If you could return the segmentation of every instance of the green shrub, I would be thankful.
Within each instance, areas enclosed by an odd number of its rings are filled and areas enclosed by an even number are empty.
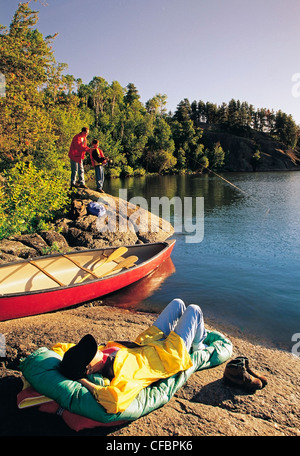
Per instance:
[[[107,177],[114,178],[119,178],[122,170],[121,169],[120,167],[115,167],[113,168],[107,168],[106,173]]]
[[[139,169],[135,169],[134,172],[134,176],[145,176],[146,172],[144,168],[137,168]]]
[[[124,165],[122,171],[122,175],[125,177],[132,176],[134,175],[134,171],[132,167],[128,165]]]
[[[3,173],[5,178],[3,186],[0,189],[0,239],[16,234],[37,232],[41,229],[47,228],[47,223],[51,221],[58,212],[63,212],[70,201],[69,195],[66,189],[65,181],[61,177],[50,172],[39,170],[31,163],[19,163],[13,168]]]

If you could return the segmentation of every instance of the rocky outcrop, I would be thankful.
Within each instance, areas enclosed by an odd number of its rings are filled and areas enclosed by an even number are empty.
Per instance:
[[[300,151],[296,149],[292,149],[273,138],[269,134],[252,130],[242,135],[235,134],[223,131],[216,125],[200,124],[203,129],[203,140],[205,147],[212,148],[214,144],[219,143],[226,155],[224,170],[235,172],[267,171],[300,170]],[[253,156],[258,150],[260,154],[259,162],[253,161]]]
[[[83,215],[77,216],[70,210],[66,217],[53,221],[53,230],[43,231],[37,234],[27,234],[16,236],[0,241],[0,264],[21,259],[25,259],[47,254],[56,251],[64,252],[77,249],[90,249],[124,245],[133,245],[139,243],[160,242],[165,240],[175,232],[171,224],[142,208],[124,200],[107,194],[101,194],[89,189],[80,189],[72,196],[74,200],[81,200],[84,210]],[[88,206],[90,202],[98,202],[105,212],[102,216],[89,213]]]
[[[219,330],[230,339],[233,345],[233,358],[237,356],[247,356],[251,367],[257,370],[268,378],[268,386],[254,393],[250,393],[238,387],[226,385],[223,380],[224,364],[192,374],[186,383],[166,405],[136,420],[123,425],[110,427],[102,426],[81,431],[77,433],[68,428],[60,416],[40,412],[37,407],[21,410],[16,407],[16,397],[22,388],[21,373],[18,368],[20,359],[29,355],[38,348],[45,346],[50,348],[57,342],[77,342],[88,330],[98,341],[119,340],[132,340],[155,321],[156,315],[151,313],[135,312],[107,306],[103,303],[96,302],[64,311],[8,321],[0,323],[0,333],[5,334],[6,340],[6,358],[0,366],[0,436],[106,436],[117,439],[144,436],[152,436],[154,441],[160,436],[170,439],[180,437],[182,442],[187,444],[189,436],[199,437],[204,436],[300,436],[300,418],[299,414],[300,398],[299,384],[300,368],[300,358],[289,353],[264,346],[252,337],[245,338],[245,333],[233,328],[215,327],[205,318],[207,328]],[[193,450],[198,449],[196,440],[192,440]]]

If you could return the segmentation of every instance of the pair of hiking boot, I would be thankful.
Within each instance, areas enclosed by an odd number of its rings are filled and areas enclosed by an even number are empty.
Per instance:
[[[253,392],[257,390],[262,388],[267,385],[267,378],[261,374],[250,367],[248,357],[240,356],[229,362],[226,366],[223,377],[226,383],[235,386],[239,386],[247,390]]]
[[[79,184],[74,183],[73,185],[71,182],[70,189],[71,191],[73,187],[76,188],[83,188],[87,189],[88,187],[84,184],[83,183]]]

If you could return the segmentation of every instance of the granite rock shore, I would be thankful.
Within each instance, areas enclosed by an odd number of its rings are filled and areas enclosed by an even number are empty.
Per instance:
[[[0,264],[18,260],[31,258],[57,251],[64,252],[75,250],[103,248],[112,246],[131,245],[164,241],[173,235],[174,229],[170,223],[151,213],[142,207],[122,199],[88,189],[78,189],[72,196],[72,203],[67,213],[55,220],[52,224],[52,228],[38,233],[17,235],[0,241]],[[105,212],[103,216],[99,217],[89,212],[89,205],[93,202],[97,202]],[[82,211],[74,211],[74,203],[81,204]]]
[[[115,339],[119,340],[132,339],[152,323],[157,315],[115,306],[111,307],[105,297],[101,301],[97,300],[63,311],[0,322],[0,333],[4,336],[6,344],[6,357],[0,359],[0,436],[101,436],[118,437],[149,436],[156,437],[199,436],[300,436],[300,357],[267,345],[263,340],[257,340],[233,327],[222,327],[213,321],[205,321],[208,328],[220,331],[233,342],[233,357],[242,355],[248,357],[250,366],[264,374],[269,379],[266,387],[251,394],[239,388],[226,385],[223,380],[224,365],[194,373],[185,384],[165,406],[131,423],[117,427],[102,427],[76,432],[68,428],[60,416],[44,414],[33,408],[22,410],[17,409],[16,396],[22,388],[21,374],[18,368],[20,360],[42,346],[50,347],[57,342],[76,342],[88,331],[101,341]],[[114,210],[118,211],[118,228],[124,223],[134,224],[139,218],[139,225],[125,233],[126,242],[123,230],[118,230],[109,237],[104,229],[103,236],[95,226],[95,216],[88,214],[78,218],[65,217],[56,221],[53,230],[34,235],[25,235],[2,241],[0,245],[0,262],[4,263],[18,259],[24,259],[47,253],[55,247],[61,250],[80,249],[165,240],[174,234],[172,227],[158,218],[151,220],[157,228],[154,232],[149,230],[148,215],[137,208],[116,200],[109,196],[83,189],[76,196],[86,204],[90,201],[99,201],[105,206],[107,215],[115,215]]]
[[[129,424],[117,427],[102,427],[76,432],[67,427],[60,416],[42,413],[34,408],[21,410],[17,408],[16,397],[22,386],[21,374],[17,367],[21,358],[27,356],[41,346],[50,347],[57,342],[77,342],[88,331],[100,340],[104,340],[133,338],[154,321],[155,314],[141,312],[106,306],[105,299],[63,311],[8,321],[0,323],[0,333],[5,335],[7,347],[7,356],[0,366],[0,436],[111,436],[116,437],[150,436],[154,437],[191,436],[300,436],[300,390],[299,386],[300,366],[300,358],[289,353],[265,346],[260,341],[248,339],[236,329],[211,326],[212,322],[206,320],[206,327],[219,330],[231,340],[233,345],[233,357],[242,355],[248,357],[250,366],[264,374],[268,380],[267,386],[251,395],[240,388],[226,385],[223,380],[224,365],[194,373],[185,384],[165,406]]]

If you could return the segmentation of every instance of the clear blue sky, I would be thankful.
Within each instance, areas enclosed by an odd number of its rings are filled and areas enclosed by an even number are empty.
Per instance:
[[[280,109],[290,115],[300,124],[300,98],[292,95],[292,76],[298,73],[300,82],[300,0],[57,0],[46,0],[48,5],[43,7],[39,2],[30,2],[31,8],[40,11],[37,27],[44,36],[58,32],[54,45],[56,61],[69,64],[67,72],[87,83],[95,76],[101,76],[109,82],[116,80],[125,88],[129,82],[135,83],[143,103],[159,92],[168,96],[168,109],[174,112],[179,102],[184,99],[209,101],[215,103],[229,102],[231,98],[253,104],[255,108],[265,107],[276,111]],[[0,23],[8,26],[20,0],[0,0]]]

